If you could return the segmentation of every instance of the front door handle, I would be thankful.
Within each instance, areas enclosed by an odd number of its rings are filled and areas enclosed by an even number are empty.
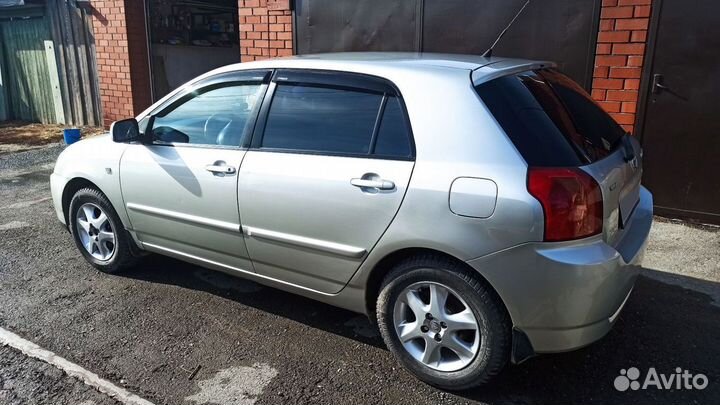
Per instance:
[[[353,178],[351,180],[351,184],[356,187],[383,190],[391,190],[395,188],[394,182],[388,180],[378,179],[373,179]]]
[[[206,170],[216,175],[231,175],[236,173],[235,167],[230,166],[217,162],[214,164],[205,166]]]

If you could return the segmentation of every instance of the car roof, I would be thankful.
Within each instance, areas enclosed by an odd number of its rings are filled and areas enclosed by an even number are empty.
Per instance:
[[[476,71],[482,68],[492,66],[492,69],[486,71],[496,73],[501,70],[515,70],[532,66],[541,65],[555,65],[551,62],[546,62],[523,59],[496,57],[486,57],[478,55],[433,53],[401,52],[344,52],[340,53],[309,54],[230,65],[220,69],[227,71],[254,68],[296,68],[342,70],[344,68],[355,71],[361,71],[365,68],[382,68],[405,69],[409,71],[426,68],[431,69],[460,69],[470,71]]]
[[[553,62],[544,62],[531,60],[497,57],[485,57],[477,55],[405,52],[344,52],[338,53],[312,54],[275,58],[227,65],[208,72],[175,89],[140,114],[138,120],[150,112],[155,106],[173,97],[184,89],[204,79],[218,74],[257,69],[311,69],[368,74],[398,80],[415,77],[420,72],[431,73],[435,77],[446,77],[469,76],[475,86],[501,76],[532,69],[555,66]]]

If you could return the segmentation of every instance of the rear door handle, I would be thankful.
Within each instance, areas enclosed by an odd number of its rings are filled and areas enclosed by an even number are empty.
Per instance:
[[[357,178],[351,179],[351,185],[362,188],[372,188],[382,190],[391,190],[395,188],[394,182],[388,180],[384,180],[380,179],[376,180]]]
[[[236,171],[235,167],[230,166],[222,164],[211,164],[213,165],[208,165],[204,168],[210,172],[217,175],[223,174],[224,175],[231,175],[236,173]]]

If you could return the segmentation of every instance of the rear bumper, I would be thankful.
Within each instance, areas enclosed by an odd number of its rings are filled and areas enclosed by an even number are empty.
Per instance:
[[[527,337],[535,353],[544,353],[568,351],[585,346],[603,337],[616,321],[633,288],[646,246],[652,220],[652,196],[645,188],[641,188],[639,203],[620,240],[612,247],[599,236],[578,241],[554,243],[529,243],[467,262],[487,279],[503,300],[511,316],[514,328],[523,332]]]

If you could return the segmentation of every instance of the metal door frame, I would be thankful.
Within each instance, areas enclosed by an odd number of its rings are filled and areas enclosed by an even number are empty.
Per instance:
[[[634,125],[635,135],[643,146],[644,140],[645,123],[647,111],[647,105],[650,100],[650,88],[652,81],[651,77],[654,69],[655,61],[654,60],[657,42],[657,36],[659,28],[659,23],[662,11],[663,0],[653,0],[652,9],[650,19],[650,23],[643,61],[644,61],[641,76],[641,81],[639,89],[639,96],[637,104],[638,108]]]

